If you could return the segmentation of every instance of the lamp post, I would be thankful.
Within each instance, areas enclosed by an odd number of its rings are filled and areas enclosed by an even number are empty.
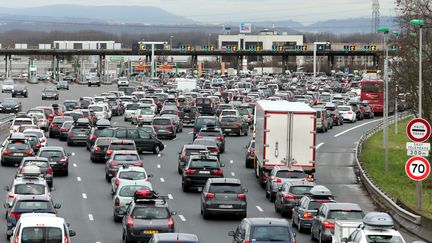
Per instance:
[[[388,164],[388,99],[388,67],[388,49],[387,45],[388,39],[389,28],[385,27],[381,27],[376,30],[380,32],[384,33],[384,50],[385,54],[384,67],[384,85],[385,83],[384,94],[385,97],[384,102],[384,122],[383,133],[384,137],[385,157],[385,172],[387,176],[388,174],[388,169],[389,171]]]
[[[419,118],[422,118],[422,91],[423,93],[422,86],[422,31],[425,21],[423,20],[418,19],[414,19],[409,22],[413,25],[418,26],[420,27],[419,32],[419,74],[418,95],[419,95],[418,114]],[[422,206],[422,182],[417,180],[416,185],[416,206],[417,210],[421,210]]]
[[[173,47],[173,37],[175,37],[171,35],[170,38],[170,48],[172,51]]]
[[[395,93],[395,110],[394,114],[395,126],[395,134],[399,133],[398,132],[398,108],[397,110],[398,104],[398,86],[396,83],[395,88],[396,88]],[[392,35],[395,36],[396,39],[396,41],[399,35],[399,32],[397,31],[392,31]]]

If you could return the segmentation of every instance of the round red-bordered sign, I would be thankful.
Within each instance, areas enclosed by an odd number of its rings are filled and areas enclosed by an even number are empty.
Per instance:
[[[427,140],[428,140],[431,135],[431,127],[428,121],[424,119],[420,118],[415,118],[409,122],[406,128],[406,132],[408,137],[414,142],[423,142]]]
[[[405,171],[408,177],[413,180],[417,181],[421,181],[425,179],[429,176],[431,169],[429,161],[425,158],[420,156],[416,156],[409,159],[406,163],[405,167]]]

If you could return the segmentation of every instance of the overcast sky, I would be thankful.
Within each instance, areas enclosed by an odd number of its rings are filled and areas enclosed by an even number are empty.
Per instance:
[[[318,21],[352,17],[371,17],[372,11],[372,0],[264,0],[71,0],[0,0],[2,7],[25,7],[40,6],[58,4],[103,5],[127,5],[156,6],[172,13],[192,19],[196,21],[203,22],[220,23],[230,21],[271,21],[291,19],[308,24]],[[382,16],[395,15],[394,4],[394,0],[380,0],[380,11]]]

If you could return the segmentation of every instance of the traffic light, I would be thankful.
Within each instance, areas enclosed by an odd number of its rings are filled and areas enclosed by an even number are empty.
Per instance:
[[[144,44],[140,44],[139,49],[141,50],[145,50],[146,49],[146,45]]]
[[[356,50],[356,46],[352,45],[350,47],[350,51],[355,51]]]
[[[370,48],[371,51],[377,51],[377,46],[375,45],[371,45]]]
[[[232,47],[232,51],[237,51],[237,45],[233,45]]]
[[[295,47],[295,51],[298,52],[302,51],[301,50],[301,46],[300,45],[296,45]]]
[[[396,45],[391,45],[390,47],[390,51],[397,51],[398,50],[398,46]]]
[[[187,51],[192,51],[192,45],[187,45]]]
[[[363,48],[364,51],[370,51],[370,45],[365,45]]]
[[[354,51],[356,50],[356,46],[354,45],[346,45],[345,44],[344,49],[345,52]]]
[[[251,51],[256,51],[256,46],[254,45],[249,45],[249,46],[248,50]]]
[[[304,51],[302,52],[307,51],[307,46],[306,45],[302,45],[301,47],[301,51]]]
[[[232,51],[232,45],[227,45],[226,48],[227,51]]]
[[[204,45],[203,48],[204,51],[208,51],[209,50],[209,46],[208,45]]]
[[[180,47],[181,51],[185,51],[186,49],[186,45],[182,44]]]
[[[261,51],[262,49],[263,48],[259,45],[257,46],[256,47],[256,51]]]
[[[278,50],[278,46],[274,45],[272,45],[272,51],[274,51],[274,52]]]
[[[216,50],[216,46],[212,44],[211,46],[210,44],[210,51],[215,51]]]
[[[277,45],[277,51],[281,52],[285,51],[285,47],[283,45],[279,45],[278,47]]]

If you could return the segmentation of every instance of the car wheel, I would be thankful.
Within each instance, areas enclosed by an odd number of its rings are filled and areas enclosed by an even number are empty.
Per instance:
[[[127,122],[127,118],[125,116],[124,121]]]
[[[119,217],[114,214],[113,213],[113,218],[114,222],[121,222],[122,218],[123,217]]]
[[[322,237],[322,232],[319,233],[319,238],[318,239],[319,243],[323,243],[324,241]]]
[[[182,184],[182,188],[183,192],[188,192],[189,190],[188,186],[186,186],[183,182]]]
[[[105,178],[107,182],[111,182],[111,180],[110,176],[106,173]]]
[[[210,218],[209,215],[205,209],[203,209],[203,213],[202,216],[203,214],[203,219],[209,219]]]
[[[1,166],[6,166],[5,162],[4,162],[2,158],[1,162]]]
[[[63,174],[64,176],[68,176],[69,172],[68,174],[68,170],[64,171]]]
[[[68,146],[72,146],[74,144],[68,141],[67,144]]]
[[[275,200],[275,196],[271,191],[269,194],[269,198],[270,202],[274,202]]]
[[[274,205],[274,209],[276,213],[279,213],[280,211],[280,209],[278,209],[277,204],[277,202],[275,202]]]
[[[182,170],[179,166],[178,169],[178,174],[182,174]]]
[[[301,226],[300,219],[298,219],[297,228],[298,232],[303,232],[304,230],[305,229]],[[293,221],[294,223],[294,220]]]
[[[155,145],[153,148],[153,153],[155,154],[159,154],[160,152],[160,146],[159,145]]]

